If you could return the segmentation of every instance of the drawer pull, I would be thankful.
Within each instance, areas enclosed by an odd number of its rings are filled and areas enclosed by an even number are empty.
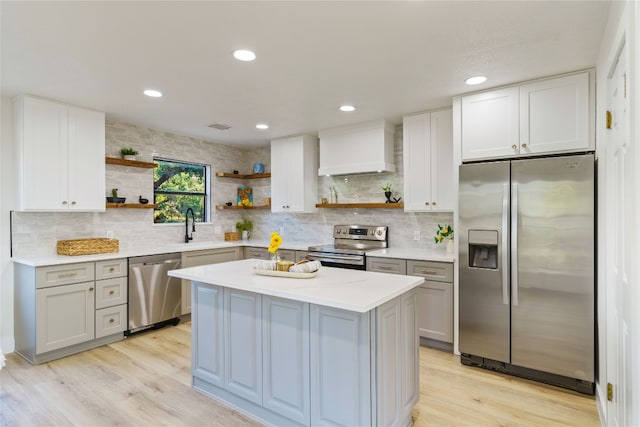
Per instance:
[[[109,320],[109,323],[114,323],[115,320],[112,318]]]
[[[113,295],[115,293],[112,289],[109,293],[109,295]]]
[[[437,273],[436,271],[422,270],[421,273],[427,275],[436,275]]]
[[[78,274],[75,272],[72,272],[68,273],[62,273],[58,274],[58,278],[62,279],[63,278],[67,278],[76,276]]]
[[[392,268],[391,267],[383,266],[379,266],[378,269],[383,270],[392,270]]]
[[[114,267],[110,267],[109,270],[109,272],[112,272],[116,269]]]

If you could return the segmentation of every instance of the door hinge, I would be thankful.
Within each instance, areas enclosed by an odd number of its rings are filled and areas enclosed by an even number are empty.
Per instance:
[[[606,129],[611,129],[612,125],[612,115],[611,111],[606,110]]]
[[[613,401],[613,384],[609,383],[607,383],[607,400],[609,401]]]

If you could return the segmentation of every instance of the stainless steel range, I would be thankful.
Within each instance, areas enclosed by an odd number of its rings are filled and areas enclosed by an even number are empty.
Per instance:
[[[334,241],[333,245],[312,246],[308,248],[309,253],[307,258],[311,260],[318,260],[325,266],[351,269],[366,270],[366,252],[374,250],[383,249],[388,247],[388,227],[384,226],[340,225],[335,225],[333,233]]]

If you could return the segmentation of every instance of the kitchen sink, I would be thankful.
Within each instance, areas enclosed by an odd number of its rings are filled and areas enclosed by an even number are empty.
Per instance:
[[[213,241],[205,241],[193,242],[193,241],[189,243],[181,243],[169,244],[164,247],[168,250],[183,251],[202,249],[212,249],[224,247],[229,247],[233,244],[229,242]]]

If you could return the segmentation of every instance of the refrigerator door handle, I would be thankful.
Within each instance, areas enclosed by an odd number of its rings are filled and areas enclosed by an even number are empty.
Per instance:
[[[509,206],[509,184],[503,184],[502,217],[502,228],[501,232],[502,236],[501,242],[502,260],[502,289],[503,305],[509,305],[509,294],[508,290],[509,278],[508,238]]]
[[[513,307],[518,305],[518,184],[513,182],[512,187],[511,202],[512,200],[511,213],[511,276],[512,298]]]

